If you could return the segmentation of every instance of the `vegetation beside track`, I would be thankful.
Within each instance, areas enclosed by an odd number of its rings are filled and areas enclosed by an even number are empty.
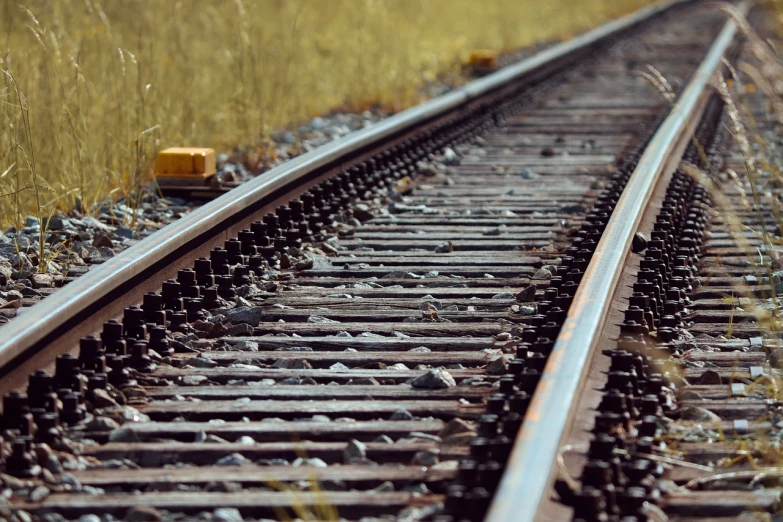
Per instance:
[[[488,3],[469,0],[382,0],[278,1],[148,1],[115,0],[101,4],[98,0],[6,0],[0,4],[0,78],[0,225],[22,224],[25,215],[45,216],[58,208],[72,208],[78,197],[87,212],[96,201],[126,197],[148,180],[150,161],[159,148],[174,145],[214,146],[225,150],[244,144],[251,156],[266,154],[271,130],[293,124],[335,107],[360,110],[376,103],[397,111],[426,97],[426,82],[459,69],[471,49],[507,50],[528,46],[537,41],[562,38],[651,2],[643,0],[591,0],[574,4],[566,0],[546,2],[500,0]]]

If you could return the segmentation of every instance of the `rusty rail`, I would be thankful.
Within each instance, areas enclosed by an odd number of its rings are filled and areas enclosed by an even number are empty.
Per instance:
[[[508,520],[531,521],[536,519],[555,478],[558,456],[563,438],[572,421],[578,397],[584,387],[590,360],[605,322],[610,305],[635,233],[655,186],[670,163],[672,154],[678,144],[690,136],[692,125],[701,115],[710,79],[720,66],[725,53],[734,39],[737,29],[736,22],[729,20],[668,117],[658,130],[639,162],[611,217],[580,284],[519,433],[505,473],[487,517],[487,522],[499,522]]]

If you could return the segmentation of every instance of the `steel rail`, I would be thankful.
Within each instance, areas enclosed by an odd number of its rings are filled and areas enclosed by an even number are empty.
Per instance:
[[[446,94],[400,113],[292,160],[208,203],[93,269],[29,309],[0,329],[0,368],[4,368],[24,354],[29,354],[55,342],[60,335],[73,329],[73,324],[96,310],[95,303],[109,300],[116,289],[144,281],[173,253],[187,248],[197,238],[218,234],[237,221],[236,215],[247,215],[249,209],[284,189],[296,186],[314,172],[345,159],[385,140],[463,107],[481,97],[573,54],[594,45],[678,4],[686,3],[690,0],[674,0],[663,4],[647,7],[598,28]]]
[[[532,399],[522,427],[517,437],[502,480],[486,518],[486,522],[524,522],[536,520],[554,481],[558,453],[569,426],[589,369],[589,364],[598,341],[634,236],[655,186],[676,146],[689,130],[688,122],[699,116],[700,99],[707,88],[711,77],[721,65],[725,53],[734,39],[737,28],[734,20],[729,20],[713,43],[704,59],[668,116],[656,132],[639,161],[612,214],[600,241],[578,287],[568,314]]]

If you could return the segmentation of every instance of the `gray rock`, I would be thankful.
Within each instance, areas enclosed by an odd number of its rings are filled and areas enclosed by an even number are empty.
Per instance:
[[[109,410],[105,410],[107,415],[111,417],[116,421],[122,424],[129,422],[150,422],[150,416],[140,412],[136,408],[125,405]]]
[[[460,162],[459,158],[455,151],[451,147],[446,147],[443,152],[443,163],[447,165],[458,165]]]
[[[27,216],[25,219],[25,227],[32,227],[39,226],[39,219],[33,216]]]
[[[85,224],[89,228],[105,232],[109,232],[113,229],[92,216],[87,216],[82,218],[81,217],[81,222]]]
[[[444,427],[439,433],[438,435],[443,439],[456,434],[463,433],[473,433],[473,429],[470,424],[463,420],[458,418],[455,418],[448,422]]]
[[[100,247],[109,248],[113,248],[114,244],[110,237],[104,233],[96,232],[93,238],[93,246],[97,248],[102,248]]]
[[[311,466],[321,468],[325,468],[329,466],[320,458],[296,458],[291,465],[294,467],[307,466]]]
[[[163,517],[157,509],[151,507],[141,506],[129,508],[123,520],[126,522],[153,522],[162,521]]]
[[[354,205],[352,209],[353,209],[354,217],[360,221],[369,221],[375,217],[370,208],[367,204],[359,203]]]
[[[272,379],[267,379],[262,379],[258,381],[250,381],[246,384],[251,387],[266,386],[272,386],[276,384],[276,382]]]
[[[453,245],[451,241],[450,241],[438,244],[435,248],[435,252],[438,253],[448,253],[453,252]]]
[[[9,488],[15,492],[26,488],[26,484],[22,480],[12,476],[4,474],[0,474],[0,485],[4,488]]]
[[[447,371],[440,369],[432,369],[413,379],[410,384],[413,388],[434,389],[441,389],[456,386],[456,383],[453,377]]]
[[[415,165],[419,173],[424,176],[431,177],[435,176],[439,174],[444,165],[440,164],[433,164],[429,162],[424,161],[420,161]]]
[[[275,142],[290,145],[296,143],[297,139],[295,135],[291,131],[285,130],[274,131],[271,135],[271,137]]]
[[[243,488],[241,484],[237,482],[227,481],[211,481],[205,486],[205,490],[209,492],[222,492],[233,493],[240,492]]]
[[[30,275],[28,279],[31,281],[33,288],[39,289],[42,288],[50,288],[54,286],[54,278],[47,274],[35,273]]]
[[[374,439],[373,442],[383,443],[390,444],[394,443],[394,442],[391,438],[386,435],[380,435]]]
[[[130,228],[126,226],[123,225],[116,228],[115,233],[117,236],[128,239],[132,239],[134,234],[134,231]]]
[[[537,309],[535,305],[522,305],[519,307],[519,311],[518,313],[522,315],[531,315],[536,313]]]
[[[275,350],[276,351],[302,352],[312,352],[313,348],[312,347],[300,346],[291,346],[289,347],[282,347]]]
[[[68,486],[75,490],[81,490],[82,485],[79,481],[73,474],[69,473],[63,473],[60,477],[60,484]]]
[[[237,508],[219,508],[214,511],[212,517],[212,521],[217,522],[243,522],[244,519]]]
[[[540,268],[531,278],[531,279],[536,280],[547,280],[551,279],[552,275],[550,271],[545,268]]]
[[[430,441],[440,443],[442,439],[438,436],[422,432],[415,431],[409,433],[407,437],[414,439],[414,440],[418,439],[420,441]]]
[[[290,370],[311,370],[314,366],[308,362],[304,359],[280,359],[272,365],[276,368],[287,368]],[[277,364],[281,362],[285,363],[279,367]]]
[[[412,460],[412,464],[414,465],[431,466],[439,462],[438,450],[425,450],[416,452]]]
[[[482,231],[482,235],[489,236],[497,236],[501,235],[506,232],[506,229],[504,225],[499,225],[501,226],[495,227],[487,228]]]
[[[30,492],[28,496],[28,500],[35,503],[40,503],[50,494],[50,490],[45,486],[39,485]]]
[[[333,364],[328,368],[331,370],[343,371],[350,370],[348,369],[350,368],[342,363],[338,362]]]
[[[641,253],[646,249],[648,244],[650,240],[650,236],[648,234],[641,232],[637,232],[634,236],[632,242],[632,253]]]
[[[413,420],[414,416],[410,412],[403,408],[397,410],[391,415],[390,420],[397,421],[406,421]]]
[[[397,515],[397,522],[413,522],[423,520],[427,520],[442,511],[442,504],[433,504],[433,505],[422,507],[411,506],[403,509]]]
[[[537,178],[540,176],[536,174],[535,174],[533,170],[529,168],[524,168],[520,174],[520,176],[524,179],[532,179]]]
[[[136,432],[129,428],[124,428],[119,430],[111,432],[109,435],[109,442],[140,442],[141,440],[139,436]]]
[[[560,207],[559,212],[571,214],[576,214],[585,213],[587,209],[584,205],[578,204],[571,204]]]
[[[233,350],[239,351],[243,351],[258,352],[259,346],[257,342],[243,340],[236,343],[230,348]]]
[[[702,395],[695,391],[691,390],[682,390],[676,394],[679,401],[688,401],[703,400],[704,398]]]
[[[217,362],[211,359],[204,357],[193,357],[186,360],[184,364],[197,368],[213,368],[218,366]]]
[[[499,293],[492,296],[491,299],[515,299],[515,295],[511,293]]]
[[[388,492],[396,491],[393,483],[389,481],[385,481],[371,491],[379,493]]]
[[[720,422],[721,418],[714,413],[706,409],[693,406],[682,408],[679,412],[680,419],[685,420],[708,422]]]
[[[225,335],[227,336],[234,337],[249,336],[253,335],[253,327],[248,324],[243,323],[239,323],[232,326],[228,328]],[[247,285],[241,288],[249,288]]]
[[[50,230],[75,230],[74,226],[69,219],[62,218],[54,215],[51,219],[47,220],[47,228]]]
[[[425,310],[431,310],[433,309],[439,311],[443,309],[442,302],[437,300],[427,300],[420,305],[420,309],[424,311]]]
[[[408,352],[417,353],[430,353],[431,351],[432,350],[424,346],[420,346],[418,347],[412,348],[408,350]]]
[[[9,256],[8,260],[13,267],[22,271],[34,268],[34,266],[32,262],[27,255],[23,251],[18,253],[14,253]]]
[[[233,453],[219,459],[215,462],[215,465],[220,466],[240,466],[251,465],[253,462],[245,457],[239,453]]]
[[[209,380],[205,375],[187,375],[181,378],[180,381],[184,386],[198,386],[203,382]]]
[[[92,391],[92,397],[94,406],[98,408],[113,407],[118,406],[118,403],[111,396],[106,390],[97,388]]]
[[[536,290],[536,285],[528,285],[528,286],[515,295],[516,300],[520,302],[530,302],[535,300]]]
[[[698,379],[697,384],[712,385],[718,385],[722,384],[722,379],[720,375],[717,371],[713,370],[706,370]]]
[[[304,270],[311,269],[314,267],[314,263],[313,259],[309,258],[307,258],[307,259],[299,261],[294,264],[294,269],[297,270]]]
[[[116,421],[108,417],[98,416],[94,418],[86,425],[85,429],[88,431],[106,432],[120,429],[120,425]]]
[[[366,458],[366,450],[367,448],[365,444],[359,441],[354,439],[349,442],[345,449],[343,453],[343,460],[345,464],[349,464],[356,460],[362,460]]]
[[[49,454],[45,459],[43,464],[43,468],[55,475],[59,475],[63,472],[63,468],[58,459],[54,454]],[[39,459],[40,462],[40,456]]]
[[[263,309],[260,307],[250,306],[252,307],[245,306],[239,307],[227,311],[223,314],[225,317],[227,322],[236,323],[244,323],[256,326],[259,324],[261,317],[263,313]]]
[[[40,515],[43,522],[68,522],[68,520],[58,513],[46,513]],[[83,515],[79,520],[79,522],[83,522],[82,518],[85,522],[101,522],[101,518],[96,515]],[[94,516],[94,519],[86,519],[87,516]],[[0,515],[4,515],[4,513],[0,512]]]
[[[405,486],[401,491],[411,493],[415,495],[421,495],[429,493],[430,491],[424,483],[414,484]]]
[[[495,375],[504,374],[508,368],[508,363],[505,357],[501,356],[494,359],[487,365],[485,370],[487,374]]]
[[[312,369],[312,365],[304,359],[295,358],[293,359],[280,359],[271,365],[275,368],[288,369]]]

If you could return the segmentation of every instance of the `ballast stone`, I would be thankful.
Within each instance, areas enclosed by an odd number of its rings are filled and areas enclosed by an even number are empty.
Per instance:
[[[411,381],[411,386],[415,388],[430,389],[439,389],[448,388],[456,386],[456,382],[449,372],[441,369],[432,369],[415,378]]]

